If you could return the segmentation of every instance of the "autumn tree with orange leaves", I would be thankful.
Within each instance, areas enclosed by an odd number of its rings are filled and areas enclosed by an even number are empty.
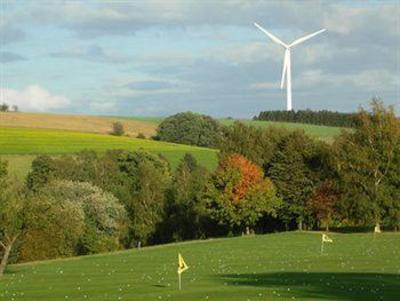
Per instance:
[[[209,217],[215,220],[221,225],[228,226],[231,231],[236,233],[244,232],[247,227],[252,228],[261,217],[265,215],[270,215],[275,216],[277,208],[281,205],[281,201],[276,195],[276,191],[274,186],[270,179],[264,178],[262,169],[254,163],[243,156],[238,154],[233,154],[221,160],[218,167],[210,179],[207,185],[204,201],[205,210]]]

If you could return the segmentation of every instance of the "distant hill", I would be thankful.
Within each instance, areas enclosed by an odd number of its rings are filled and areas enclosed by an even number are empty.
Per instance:
[[[164,117],[108,116],[78,115],[39,113],[13,113],[15,112],[3,113],[0,112],[0,127],[15,127],[34,128],[49,129],[66,130],[83,132],[105,134],[111,133],[112,123],[118,121],[123,123],[125,131],[128,136],[135,137],[140,133],[144,134],[148,138],[155,135],[158,124],[163,121]],[[302,129],[308,134],[326,141],[331,141],[333,137],[339,134],[343,128],[330,126],[325,126],[299,123],[268,121],[264,121],[245,119],[236,119],[220,118],[219,121],[224,125],[230,125],[237,121],[250,125],[263,127],[274,126],[295,130],[296,129]]]
[[[156,123],[144,120],[127,118],[84,115],[51,114],[49,113],[26,113],[20,112],[16,113],[12,112],[0,113],[0,126],[5,127],[21,127],[30,128],[53,129],[76,131],[94,133],[107,134],[111,131],[113,122],[120,121],[124,126],[126,134],[135,138],[140,133],[144,134],[148,138],[154,135],[157,125]]]

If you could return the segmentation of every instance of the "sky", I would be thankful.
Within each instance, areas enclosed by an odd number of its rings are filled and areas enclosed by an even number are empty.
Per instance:
[[[286,105],[286,90],[280,87],[284,49],[273,42],[252,24],[257,22],[287,43],[307,34],[326,27],[327,31],[293,48],[292,63],[293,106],[295,110],[306,109],[351,112],[361,107],[366,108],[373,97],[379,97],[388,105],[394,105],[396,112],[400,114],[400,1],[323,1],[197,0],[98,1],[0,0],[0,102],[18,105],[21,111],[140,116],[165,116],[184,111],[192,111],[216,116],[250,118],[264,110],[284,110]]]

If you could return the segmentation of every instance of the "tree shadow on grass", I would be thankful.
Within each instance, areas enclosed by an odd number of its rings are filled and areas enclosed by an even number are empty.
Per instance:
[[[347,300],[351,301],[360,300],[366,301],[373,300],[396,301],[400,301],[400,274],[359,273],[333,273],[284,272],[280,273],[242,274],[232,274],[220,275],[221,280],[229,285],[242,286],[252,286],[268,288],[272,289],[273,295],[298,299],[307,298],[311,300],[319,299],[342,300]]]

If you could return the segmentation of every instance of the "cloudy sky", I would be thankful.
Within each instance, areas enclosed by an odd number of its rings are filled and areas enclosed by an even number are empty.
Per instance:
[[[327,27],[326,32],[296,47],[292,52],[293,101],[295,109],[325,109],[343,111],[354,111],[361,105],[365,107],[373,96],[379,96],[388,104],[393,104],[400,113],[400,1],[333,1],[181,0],[91,1],[1,0],[0,37],[0,101],[19,105],[25,111],[67,112],[72,113],[155,116],[190,110],[218,116],[250,117],[262,110],[277,110],[285,108],[285,91],[279,88],[283,55],[283,49],[254,27],[253,22],[257,22],[288,43],[302,35]]]

